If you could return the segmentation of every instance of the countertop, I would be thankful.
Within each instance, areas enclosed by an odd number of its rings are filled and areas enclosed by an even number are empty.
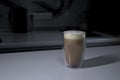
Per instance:
[[[0,80],[120,80],[120,46],[104,46],[102,47],[96,47],[86,48],[85,56],[82,67],[80,68],[68,68],[64,63],[64,51],[63,49],[57,50],[36,51],[25,52],[9,53],[4,54],[0,54]]]

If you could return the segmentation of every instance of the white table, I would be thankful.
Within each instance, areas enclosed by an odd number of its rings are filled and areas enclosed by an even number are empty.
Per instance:
[[[40,51],[22,52],[18,53],[0,54],[0,80],[120,80],[120,46],[107,46],[105,47],[98,47],[88,48],[86,49],[85,60],[83,63],[83,67],[81,68],[74,69],[68,68],[65,66],[63,58],[63,50],[56,50]]]

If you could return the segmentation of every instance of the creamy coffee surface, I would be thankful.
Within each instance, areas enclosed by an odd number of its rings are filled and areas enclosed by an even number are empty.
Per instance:
[[[81,31],[76,31],[70,30],[72,31],[65,31],[64,34],[64,38],[69,39],[81,39],[85,38],[85,32]]]

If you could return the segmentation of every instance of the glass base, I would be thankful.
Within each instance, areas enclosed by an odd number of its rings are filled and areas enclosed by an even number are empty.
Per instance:
[[[81,66],[79,65],[67,65],[68,68],[79,68]]]

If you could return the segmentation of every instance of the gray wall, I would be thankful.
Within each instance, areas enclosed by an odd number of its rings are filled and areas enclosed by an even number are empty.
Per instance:
[[[80,26],[80,22],[81,18],[80,20],[80,15],[83,14],[83,13],[86,9],[87,0],[74,0],[74,2],[70,9],[69,9],[65,11],[64,12],[64,13],[59,16],[54,18],[50,20],[34,20],[34,28],[43,27],[49,27],[47,26],[52,27],[57,27],[72,26]]]
[[[4,6],[5,5],[0,5],[0,31],[9,30],[10,30],[11,27],[8,20],[8,16],[9,8]]]
[[[34,20],[34,24],[33,28],[35,29],[36,28],[41,28],[50,27],[54,27],[58,28],[56,27],[72,26],[80,26],[80,22],[81,18],[80,20],[80,15],[83,14],[83,13],[86,9],[87,0],[74,0],[74,2],[70,9],[69,9],[65,11],[64,12],[64,13],[59,16],[53,18],[49,20]],[[33,12],[34,11],[45,11],[43,8],[34,4],[32,4],[32,1],[36,1],[34,0],[11,0],[12,2],[23,7],[28,9],[29,13]],[[9,8],[4,6],[2,6],[2,8],[0,4],[0,15],[1,14],[5,17],[0,18],[0,29],[4,28],[9,29],[10,29],[10,27],[9,23],[7,19],[7,15],[9,10]],[[43,1],[51,5],[56,8],[59,6],[59,0],[40,0]],[[68,0],[63,0],[66,1]]]

